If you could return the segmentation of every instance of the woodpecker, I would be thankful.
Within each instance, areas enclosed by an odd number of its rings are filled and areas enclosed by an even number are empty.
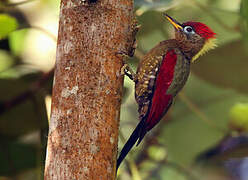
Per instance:
[[[171,105],[175,97],[185,84],[188,78],[190,71],[190,65],[200,56],[216,46],[216,34],[206,25],[200,22],[189,21],[181,24],[167,14],[163,14],[174,27],[175,31],[175,38],[167,40],[161,42],[147,53],[139,63],[136,74],[133,73],[129,67],[127,67],[125,72],[135,83],[135,98],[138,104],[139,119],[140,121],[124,146],[117,160],[117,170],[123,160],[137,141],[137,146],[142,140],[147,132],[151,130],[161,119],[167,112]]]

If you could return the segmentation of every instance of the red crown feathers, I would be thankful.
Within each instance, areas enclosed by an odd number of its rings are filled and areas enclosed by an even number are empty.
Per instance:
[[[207,39],[214,38],[215,38],[216,33],[213,32],[209,27],[202,23],[198,22],[187,22],[182,24],[184,25],[182,26],[189,26],[193,27],[196,33],[203,37]]]

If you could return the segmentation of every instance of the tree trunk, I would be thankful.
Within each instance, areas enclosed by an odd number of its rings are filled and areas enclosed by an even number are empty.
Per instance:
[[[128,53],[132,50],[135,34],[133,30],[135,23],[133,19],[133,2],[130,0],[85,0],[78,1],[72,0],[62,0],[61,3],[59,28],[56,63],[52,102],[51,117],[49,130],[45,171],[45,179],[71,180],[88,179],[115,179],[115,174],[118,138],[118,128],[122,93],[123,77],[120,72],[121,68],[123,64],[122,57],[117,55],[120,52]]]

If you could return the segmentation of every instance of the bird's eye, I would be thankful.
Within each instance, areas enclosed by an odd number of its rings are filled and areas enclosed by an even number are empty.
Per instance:
[[[185,26],[184,28],[184,32],[187,33],[194,34],[195,33],[192,27],[190,26]]]

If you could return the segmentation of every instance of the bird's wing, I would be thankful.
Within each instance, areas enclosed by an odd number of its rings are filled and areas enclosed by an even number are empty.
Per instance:
[[[176,49],[168,49],[165,55],[163,50],[167,47],[166,46],[159,46],[155,47],[143,60],[141,63],[146,63],[149,67],[140,66],[138,69],[139,74],[138,80],[136,83],[135,93],[136,101],[138,102],[139,106],[140,121],[124,146],[121,151],[117,161],[117,170],[123,160],[134,145],[137,141],[137,146],[141,141],[148,130],[149,130],[157,124],[161,118],[167,111],[172,103],[173,95],[168,94],[166,93],[172,81],[173,77],[174,68],[177,60],[177,54],[175,53]],[[155,54],[158,54],[158,51],[161,52],[161,56],[157,56],[152,59],[148,56]]]
[[[140,120],[145,122],[141,130],[139,135],[139,139],[137,145],[142,140],[146,133],[148,131],[154,127],[160,120],[167,111],[171,104],[173,99],[173,95],[167,93],[167,89],[168,90],[173,80],[174,74],[174,69],[176,65],[177,59],[177,54],[174,49],[168,49],[166,53],[162,58],[161,63],[157,63],[159,67],[153,67],[149,73],[153,71],[154,78],[147,79],[148,83],[147,86],[142,86],[141,88],[144,92],[142,95],[138,96],[136,91],[136,99],[139,104],[139,108]],[[139,93],[142,91],[137,92]],[[137,91],[137,87],[136,90]]]
[[[173,48],[172,49],[167,51],[165,56],[164,57],[162,62],[157,76],[151,104],[151,106],[145,125],[146,123],[146,130],[148,131],[154,127],[162,117],[169,107],[171,103],[173,98],[173,94],[168,94],[168,90],[173,80],[174,76],[174,72],[177,61],[177,55]]]

